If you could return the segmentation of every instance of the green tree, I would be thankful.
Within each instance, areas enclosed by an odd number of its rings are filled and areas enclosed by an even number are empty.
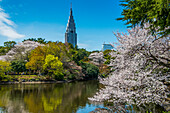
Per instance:
[[[15,41],[14,41],[6,41],[8,42],[4,42],[4,47],[10,48],[11,50],[12,46],[13,48],[16,43]]]
[[[0,47],[0,55],[5,55],[6,54],[6,50],[5,47],[1,46]]]
[[[11,47],[12,49],[16,43],[15,41],[6,41],[8,42],[4,42],[4,46],[0,46],[0,55],[5,55],[10,49],[11,51]]]
[[[29,41],[27,40],[31,41],[35,41],[36,42],[37,41],[36,38],[27,38],[29,39],[24,39],[23,42],[25,41]]]
[[[12,70],[18,73],[19,75],[19,72],[25,72],[26,71],[26,67],[25,66],[26,62],[23,60],[14,60],[16,61],[12,61],[11,64]]]
[[[141,25],[143,28],[145,23],[149,23],[149,29],[150,29],[152,34],[158,34],[161,36],[165,36],[169,34],[170,32],[170,27],[169,29],[170,21],[170,4],[169,0],[121,0],[122,4],[121,4],[124,8],[122,13],[123,17],[121,18],[116,19],[119,20],[127,21],[128,27],[132,27],[137,25]]]
[[[47,42],[44,40],[46,39],[38,38],[37,41],[38,42],[42,44],[46,44]]]
[[[35,39],[37,38],[27,38],[29,39],[24,39],[23,42],[25,41],[29,41],[27,40],[32,41],[33,41],[37,42],[41,44],[46,44],[48,42],[44,40],[46,39],[40,38]]]
[[[30,69],[33,70],[40,72],[39,73],[40,76],[41,74],[41,73],[43,70],[43,66],[46,55],[46,49],[45,51],[44,47],[39,46],[32,51],[30,56],[29,57],[29,62],[26,63],[26,68],[30,70]]]
[[[111,57],[111,54],[109,53],[113,52],[117,52],[113,50],[106,50],[102,53],[104,54],[104,59],[105,59],[107,60],[103,63],[107,65],[108,64],[110,64],[111,59],[115,59],[115,57]]]
[[[58,57],[53,56],[55,55],[50,55],[50,54],[46,56],[45,63],[43,66],[43,69],[48,71],[48,74],[52,76],[54,78],[58,80],[62,80],[64,78],[63,69],[63,64],[58,58]]]
[[[57,59],[63,63],[63,68],[65,69],[65,73],[67,69],[68,70],[71,72],[73,70],[72,67],[77,67],[77,65],[74,61],[78,61],[77,62],[79,63],[80,60],[84,59],[85,56],[88,57],[89,52],[84,49],[79,49],[75,50],[70,44],[64,44],[60,42],[49,42],[49,43],[43,46],[40,46],[36,48],[32,51],[30,56],[29,57],[29,61],[26,65],[26,68],[29,69],[36,71],[39,71],[39,75],[43,71],[45,75],[47,70],[44,70],[43,67],[44,63],[45,65],[45,60],[46,58],[49,54],[54,56],[59,58]],[[74,65],[71,67],[70,67],[71,65],[70,64]],[[75,73],[78,74],[80,73]],[[74,60],[73,62],[73,58]]]
[[[37,71],[38,69],[39,73],[39,76],[43,70],[43,64],[44,66],[46,56],[50,54],[56,56],[54,57],[58,57],[59,60],[64,64],[66,64],[72,60],[72,58],[71,60],[72,56],[70,52],[69,51],[70,49],[62,43],[61,42],[57,43],[59,42],[50,42],[44,46],[40,46],[36,48],[32,51],[30,56],[29,57],[29,61],[26,65],[27,69],[29,69]]]
[[[97,78],[99,73],[99,68],[96,66],[92,64],[88,63],[81,62],[80,64],[83,69],[82,68],[83,73],[87,76],[84,77],[89,78]]]
[[[89,56],[89,52],[84,49],[75,49],[73,53],[73,60],[79,65],[80,65],[79,62],[79,61],[84,59],[88,57]]]
[[[4,78],[5,74],[6,73],[11,70],[11,65],[10,67],[11,63],[5,61],[1,61],[0,59],[0,80],[2,80]]]
[[[104,54],[104,59],[106,59],[106,62],[105,60],[104,64],[110,64],[111,56],[109,53],[113,50],[106,50],[102,53]]]

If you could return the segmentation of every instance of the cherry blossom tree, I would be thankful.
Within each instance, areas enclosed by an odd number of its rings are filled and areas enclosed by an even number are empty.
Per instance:
[[[0,59],[9,61],[16,60],[26,60],[27,62],[28,58],[28,57],[31,51],[32,50],[39,46],[43,46],[44,45],[37,42],[31,41],[23,41],[25,42],[19,43],[12,48],[5,56],[1,56],[1,57]]]
[[[102,89],[92,98],[88,98],[92,101],[106,101],[116,103],[123,103],[134,104],[139,105],[147,103],[153,103],[161,105],[164,103],[168,93],[166,91],[166,85],[164,85],[163,81],[169,81],[169,66],[170,68],[169,60],[170,62],[169,55],[170,54],[169,47],[169,36],[161,38],[157,38],[156,36],[149,35],[149,29],[142,29],[138,26],[128,30],[128,34],[124,33],[119,33],[118,31],[115,35],[119,41],[119,45],[115,46],[117,51],[112,54],[111,53],[112,57],[117,57],[111,61],[110,65],[116,70],[107,78],[100,80],[100,82],[106,86]],[[144,26],[147,28],[147,25]]]
[[[98,52],[100,53],[97,52],[93,52],[95,53],[91,53],[88,58],[90,59],[93,64],[97,65],[104,64],[104,62],[107,60],[105,59],[104,58],[103,52]]]

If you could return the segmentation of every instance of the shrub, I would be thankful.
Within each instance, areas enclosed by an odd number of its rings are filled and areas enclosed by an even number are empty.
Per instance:
[[[86,78],[97,78],[99,73],[99,68],[96,66],[92,64],[88,63],[81,62],[81,67],[84,69],[82,70],[83,72],[86,76]]]

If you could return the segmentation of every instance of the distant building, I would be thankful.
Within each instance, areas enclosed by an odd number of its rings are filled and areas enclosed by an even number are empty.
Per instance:
[[[103,44],[102,51],[109,50],[113,50],[113,46],[110,44]]]
[[[65,42],[70,43],[75,47],[77,44],[77,36],[75,24],[73,17],[72,8],[71,6],[70,10],[70,14],[67,26],[65,36]]]

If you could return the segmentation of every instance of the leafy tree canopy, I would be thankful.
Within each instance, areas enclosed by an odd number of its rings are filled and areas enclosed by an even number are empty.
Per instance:
[[[23,60],[15,60],[17,61],[12,61],[11,64],[12,70],[19,73],[19,72],[23,72],[26,71],[26,67],[25,66],[26,62]]]
[[[145,23],[149,23],[149,28],[151,31],[152,35],[158,34],[161,36],[167,36],[170,32],[170,27],[169,29],[170,21],[170,4],[169,0],[121,0],[122,4],[121,4],[124,8],[122,13],[123,17],[121,18],[116,19],[119,20],[127,21],[128,27],[132,27],[137,25],[141,25],[143,28]]]
[[[8,42],[4,42],[4,46],[0,46],[0,55],[5,55],[10,49],[11,51],[11,48],[15,47],[13,46],[17,44],[16,43],[15,41],[6,41]]]
[[[23,43],[25,41],[29,41],[27,40],[32,41],[33,41],[37,42],[41,44],[45,44],[49,42],[45,41],[45,39],[41,38],[36,38],[38,39],[34,38],[27,38],[29,39],[24,39]]]
[[[39,70],[39,71],[43,69],[43,67],[42,67],[44,63],[45,57],[45,51],[42,46],[39,46],[32,51],[30,56],[29,57],[29,62],[26,63],[26,68],[28,69],[35,70]]]
[[[85,74],[87,78],[97,78],[99,73],[99,68],[96,66],[92,64],[88,63],[80,62],[80,64],[83,69],[84,70],[82,70],[84,74]]]
[[[70,53],[70,49],[69,47],[64,45],[63,43],[59,42],[60,43],[56,42],[53,42],[49,43],[44,46],[39,46],[32,51],[30,56],[29,57],[29,61],[26,65],[27,69],[36,70],[42,71],[43,70],[43,66],[45,62],[45,60],[47,56],[47,55],[52,54],[50,55],[54,55],[54,57],[58,57],[58,58],[62,63],[66,63],[72,60],[72,54]]]
[[[10,48],[15,47],[13,46],[17,43],[14,41],[6,41],[8,42],[4,42],[4,47],[6,47]]]
[[[48,71],[48,74],[52,75],[55,79],[60,80],[62,80],[64,78],[63,69],[63,63],[60,61],[59,61],[58,57],[56,57],[53,55],[49,55],[51,54],[47,55],[46,59],[45,60],[45,64],[43,65],[43,69]]]
[[[1,61],[0,59],[0,80],[2,80],[6,72],[10,71],[11,69],[11,65],[10,67],[11,63],[5,61]]]
[[[84,59],[88,57],[90,53],[91,52],[89,52],[84,49],[76,49],[73,56],[73,60],[79,65],[79,61]]]

